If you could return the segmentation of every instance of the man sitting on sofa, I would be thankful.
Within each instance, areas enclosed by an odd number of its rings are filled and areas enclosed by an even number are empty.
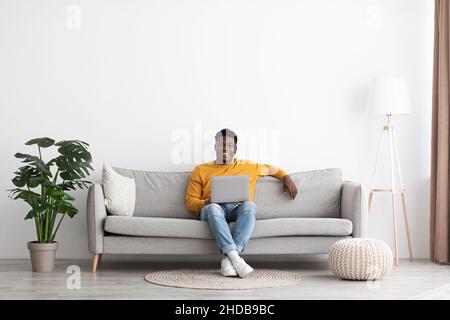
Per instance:
[[[288,191],[292,200],[296,197],[297,189],[294,183],[284,170],[265,164],[259,164],[234,158],[237,150],[237,135],[229,129],[223,129],[215,135],[215,142],[216,160],[211,162],[199,165],[193,170],[186,194],[186,206],[188,210],[200,216],[201,220],[208,222],[223,257],[221,263],[221,272],[223,276],[234,276],[245,277],[251,273],[254,269],[246,263],[240,255],[243,251],[253,232],[255,224],[256,206],[253,200],[255,185],[258,178],[270,175],[282,181],[284,192]],[[233,175],[248,175],[250,183],[250,201],[239,203],[229,203],[221,204],[211,203],[210,182],[210,176],[230,176]],[[235,220],[235,226],[231,232],[228,223]]]

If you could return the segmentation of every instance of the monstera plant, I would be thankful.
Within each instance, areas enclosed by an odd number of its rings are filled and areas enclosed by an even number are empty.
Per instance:
[[[87,149],[89,145],[85,142],[77,140],[68,140],[57,142],[47,137],[29,140],[25,145],[36,147],[37,155],[33,155],[16,152],[15,157],[22,160],[23,165],[15,172],[15,176],[12,180],[15,188],[9,190],[11,199],[21,199],[31,207],[24,219],[33,219],[35,224],[37,240],[27,243],[31,254],[32,265],[34,271],[52,271],[54,266],[55,253],[59,243],[54,239],[65,216],[72,218],[79,212],[73,204],[74,197],[68,193],[72,190],[87,188],[90,182],[84,179],[94,170],[91,165],[92,159],[91,155]],[[47,161],[43,159],[43,150],[51,147],[57,148],[57,156]]]

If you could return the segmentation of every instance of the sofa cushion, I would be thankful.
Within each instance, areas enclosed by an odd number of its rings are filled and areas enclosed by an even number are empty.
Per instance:
[[[132,216],[135,208],[136,189],[135,179],[123,176],[116,172],[106,163],[104,162],[102,172],[102,184],[105,200],[105,205],[109,213],[115,215],[128,216]]]
[[[298,193],[295,200],[291,200],[288,192],[283,193],[282,184],[280,181],[272,177],[265,177],[258,180],[256,187],[254,200],[257,206],[257,219],[283,218],[296,217],[321,218],[340,218],[341,197],[342,191],[343,181],[340,169],[325,169],[321,170],[309,171],[291,174],[290,175],[297,187]]]
[[[105,224],[105,230],[110,233],[131,236],[168,237],[182,238],[213,239],[208,223],[203,221],[188,219],[141,217],[113,216],[107,216]],[[352,225],[351,220],[330,218],[275,218],[277,219],[257,220],[252,238],[259,238],[283,236],[349,236],[352,232]],[[230,228],[234,228],[234,222],[231,222]]]
[[[191,172],[152,172],[136,170],[131,170],[119,168],[114,168],[115,171],[122,175],[135,179],[136,185],[136,197],[135,210],[133,216],[140,217],[159,217],[176,218],[193,219],[197,217],[187,210],[185,204],[185,196]]]
[[[295,200],[290,200],[287,194],[282,193],[282,185],[280,181],[272,177],[264,177],[258,180],[256,186],[254,200],[257,205],[257,219],[298,217],[319,218],[340,218],[341,195],[343,182],[340,169],[326,169],[289,174],[298,187],[298,194]],[[136,179],[136,200],[134,217],[154,217],[198,219],[193,213],[188,212],[185,206],[185,195],[191,172],[152,172],[114,168],[119,174]]]

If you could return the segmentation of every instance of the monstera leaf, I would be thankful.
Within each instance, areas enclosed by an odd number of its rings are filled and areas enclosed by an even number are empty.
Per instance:
[[[55,144],[55,146],[59,146],[58,151],[61,155],[56,158],[56,164],[60,172],[60,175],[62,179],[71,181],[85,178],[86,176],[90,174],[89,170],[93,170],[91,165],[92,159],[91,155],[86,149],[89,145],[83,141],[75,140],[70,140],[68,141],[62,141]]]
[[[47,177],[42,175],[41,171],[30,165],[21,167],[15,172],[16,176],[11,180],[15,186],[20,188],[26,186],[29,188],[35,188],[41,184],[45,184],[48,179]]]
[[[40,194],[30,190],[26,190],[18,188],[16,188],[11,190],[10,197],[16,200],[18,199],[22,199],[23,200],[33,208],[36,208],[40,206],[41,202],[41,196]]]
[[[37,138],[30,140],[24,144],[27,145],[37,145],[41,148],[47,148],[51,146],[55,143],[55,140],[52,139],[47,137],[42,137],[44,138]]]
[[[58,213],[66,214],[71,218],[78,213],[78,209],[71,204],[72,203],[65,201],[63,201],[59,203],[57,211],[58,211]]]
[[[56,201],[54,202],[63,201],[73,201],[75,198],[69,194],[65,192],[58,186],[51,186],[47,188],[47,192],[46,193],[48,196],[50,198],[54,200]]]
[[[15,157],[19,159],[23,159],[22,162],[27,164],[37,170],[42,174],[48,176],[52,176],[51,172],[50,171],[50,167],[41,159],[39,157],[21,153],[17,153],[16,152]]]
[[[71,190],[75,190],[78,188],[82,189],[87,188],[89,187],[90,181],[84,180],[74,180],[72,181],[65,181],[59,185],[62,189],[66,191]]]

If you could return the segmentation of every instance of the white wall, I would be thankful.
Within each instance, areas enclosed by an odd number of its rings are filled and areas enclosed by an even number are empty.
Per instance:
[[[249,139],[240,142],[239,156],[261,161],[270,161],[291,172],[340,166],[346,179],[355,180],[368,185],[375,156],[378,137],[384,117],[371,117],[364,112],[369,80],[378,76],[405,76],[410,86],[414,114],[395,118],[406,185],[409,193],[409,207],[415,252],[418,257],[428,257],[428,190],[429,182],[433,17],[433,0],[224,0],[46,1],[1,0],[0,5],[0,130],[1,147],[0,190],[11,188],[12,174],[20,164],[12,155],[19,151],[35,152],[22,144],[30,138],[48,136],[58,139],[78,138],[90,142],[96,171],[92,179],[99,180],[101,163],[106,160],[115,166],[153,170],[190,170],[201,158],[193,156],[209,150],[211,139],[202,139],[222,127],[231,127],[241,134],[254,133],[258,149],[251,149]],[[0,258],[27,258],[26,241],[34,238],[34,224],[23,220],[27,208],[25,204],[9,200],[6,190],[0,198]],[[75,193],[80,212],[72,221],[66,219],[58,235],[61,246],[57,256],[61,258],[88,257],[86,234],[85,191]],[[370,217],[369,234],[392,244],[389,198],[381,195],[375,201],[376,214]],[[185,129],[195,143],[191,162],[178,164],[173,161],[172,152],[177,144],[171,137]],[[402,222],[399,218],[401,256],[407,254]],[[267,156],[265,134],[273,137]],[[80,29],[77,28],[76,8],[81,10]],[[389,182],[386,169],[379,177]]]

